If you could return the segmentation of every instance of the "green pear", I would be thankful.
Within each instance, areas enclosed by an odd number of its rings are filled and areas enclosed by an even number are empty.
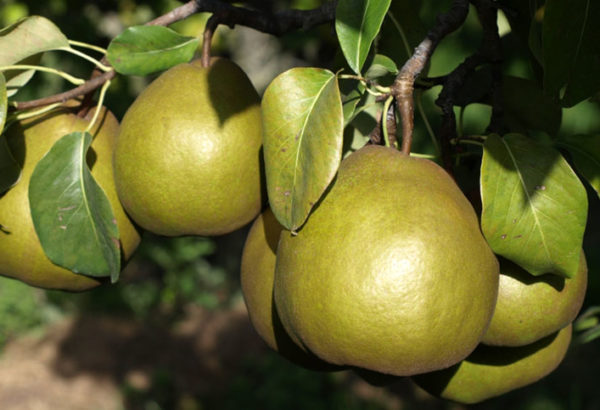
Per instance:
[[[498,261],[481,234],[477,217],[471,205],[451,178],[442,168],[430,161],[407,156],[394,149],[368,145],[344,159],[332,187],[296,235],[283,231],[278,247],[274,289],[276,307],[282,322],[290,337],[301,347],[334,364],[359,367],[374,371],[401,376],[416,374],[448,367],[463,359],[474,350],[487,328],[495,306],[498,288]]]
[[[480,345],[467,359],[447,369],[413,377],[413,381],[430,393],[445,399],[467,404],[477,403],[538,381],[552,372],[564,358],[571,340],[573,326],[569,325],[556,333],[541,339],[529,345],[517,347],[504,347]]]
[[[338,367],[329,364],[302,350],[292,341],[283,328],[273,303],[273,286],[275,273],[276,251],[280,235],[284,228],[279,223],[269,207],[253,222],[248,234],[243,250],[241,264],[241,288],[251,322],[257,332],[270,348],[278,352],[284,357],[294,363],[313,370],[334,370]]]
[[[587,267],[585,256],[581,251],[580,264],[577,274],[572,278],[567,279],[550,274],[534,277],[517,265],[500,257],[500,276],[498,300],[490,325],[482,340],[484,344],[499,346],[520,346],[532,343],[561,329],[573,321],[581,308],[584,300],[587,284]]]
[[[217,59],[207,68],[202,67],[199,61],[178,65],[168,70],[151,83],[130,106],[123,119],[114,158],[115,178],[120,199],[131,218],[143,228],[158,234],[167,236],[190,235],[216,235],[228,233],[250,222],[260,211],[262,203],[261,164],[262,125],[259,96],[243,71],[229,60]]]
[[[66,106],[46,114],[14,124],[7,130],[7,140],[13,154],[22,168],[21,180],[0,199],[0,274],[6,276],[18,279],[33,286],[74,291],[80,291],[92,288],[100,284],[102,280],[75,273],[53,264],[46,256],[37,237],[31,218],[28,195],[29,182],[33,171],[39,161],[59,138],[72,132],[85,130],[92,118],[93,111],[83,118],[73,114]],[[120,233],[122,254],[125,260],[130,257],[139,243],[140,236],[120,205],[114,183],[112,163],[112,156],[119,128],[116,118],[108,111],[103,109],[98,118],[96,126],[90,131],[94,137],[88,156],[88,161],[92,174],[103,189],[111,203]]]

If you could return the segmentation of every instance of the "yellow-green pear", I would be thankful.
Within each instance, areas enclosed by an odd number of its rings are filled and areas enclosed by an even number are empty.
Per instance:
[[[283,328],[273,303],[273,287],[275,271],[277,245],[283,228],[276,219],[269,207],[253,222],[247,237],[242,254],[241,267],[241,283],[242,291],[250,319],[255,329],[269,347],[278,352],[284,357],[294,363],[313,370],[333,370],[337,368],[321,360],[299,348],[289,337]]]
[[[114,158],[115,175],[118,193],[122,203],[133,220],[143,228],[158,234],[170,236],[187,235],[216,235],[228,233],[250,222],[260,211],[262,202],[261,181],[261,158],[262,128],[259,97],[246,75],[236,64],[224,59],[215,59],[207,69],[197,61],[176,66],[168,70],[151,83],[136,99],[123,118]]]
[[[80,291],[92,288],[100,284],[102,280],[75,273],[53,264],[45,255],[34,228],[29,207],[28,190],[31,175],[36,165],[57,140],[69,133],[85,130],[92,118],[94,109],[83,118],[72,113],[69,108],[63,107],[45,114],[12,125],[7,132],[7,140],[13,155],[22,168],[21,178],[17,184],[0,198],[0,274],[6,276],[18,279],[33,286],[74,291]],[[121,237],[121,249],[124,260],[128,259],[139,244],[140,236],[120,205],[114,183],[112,163],[112,155],[120,125],[112,113],[104,109],[100,113],[95,127],[90,131],[94,138],[87,159],[93,175],[106,194],[112,206]]]
[[[584,300],[587,284],[587,267],[585,256],[582,250],[578,272],[574,277],[567,279],[550,274],[534,277],[517,265],[500,257],[500,281],[498,299],[490,325],[482,340],[484,344],[499,346],[520,346],[532,343],[561,329],[573,321],[581,308]]]
[[[498,288],[498,262],[481,234],[477,217],[471,205],[449,175],[434,162],[407,156],[394,149],[368,145],[344,159],[332,187],[297,234],[283,232],[278,246],[274,290],[276,307],[282,322],[290,337],[300,346],[331,363],[359,367],[383,373],[405,376],[448,367],[463,359],[474,350],[487,328],[495,306]]]
[[[456,365],[444,370],[412,377],[414,382],[430,393],[445,399],[467,404],[477,403],[533,383],[550,374],[562,361],[568,349],[571,340],[572,324],[555,333],[529,345],[517,347],[504,347],[480,345],[468,358]]]

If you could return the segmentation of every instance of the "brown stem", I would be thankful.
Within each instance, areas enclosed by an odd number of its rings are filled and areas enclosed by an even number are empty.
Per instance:
[[[192,0],[155,19],[146,23],[146,25],[159,25],[166,26],[200,12],[208,12],[219,16],[219,22],[230,26],[241,25],[247,26],[266,33],[281,35],[287,32],[302,29],[308,29],[318,25],[333,21],[335,17],[336,1],[328,2],[317,8],[310,10],[285,10],[273,13],[234,6],[218,0]],[[64,101],[93,92],[115,76],[116,72],[112,70],[98,75],[94,75],[84,84],[66,92],[30,101],[18,102],[13,110],[25,110]],[[108,64],[104,57],[101,63]]]
[[[407,155],[410,154],[414,128],[414,103],[413,96],[415,79],[421,72],[427,63],[434,50],[442,39],[460,27],[465,20],[468,13],[469,5],[469,0],[454,0],[449,11],[438,16],[436,24],[428,33],[426,37],[415,50],[413,54],[404,65],[400,71],[392,87],[392,94],[396,101],[397,108],[400,114],[402,122],[402,152]]]
[[[219,24],[219,19],[218,15],[214,14],[207,21],[203,35],[203,41],[201,63],[202,61],[202,66],[206,68],[209,67],[211,58],[211,49],[212,39],[215,31]]]

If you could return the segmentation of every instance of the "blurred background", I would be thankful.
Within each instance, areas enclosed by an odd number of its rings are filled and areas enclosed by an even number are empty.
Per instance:
[[[248,320],[240,290],[239,277],[240,258],[248,227],[228,235],[214,238],[185,237],[166,238],[145,234],[140,248],[125,269],[118,284],[79,294],[39,290],[9,279],[0,278],[0,409],[180,409],[461,409],[466,407],[435,399],[402,378],[386,387],[372,386],[351,372],[319,373],[299,368],[269,350],[254,332]],[[337,68],[343,65],[332,26],[322,26],[307,32],[296,32],[277,38],[241,27],[219,27],[212,52],[233,59],[247,72],[260,94],[277,74],[291,67],[303,65]],[[30,14],[49,18],[70,38],[104,47],[128,25],[142,24],[182,4],[171,0],[101,0],[97,1],[61,0],[36,1],[0,0],[0,28]],[[560,368],[541,382],[472,407],[483,409],[600,409],[600,338],[588,344],[574,343]],[[442,42],[429,66],[429,76],[445,75],[478,47],[481,29],[473,12],[462,29]],[[590,283],[584,309],[600,303],[600,202],[597,194],[589,189],[590,213],[584,246],[588,259]],[[600,105],[595,98],[562,112],[561,134],[600,133]],[[427,130],[438,130],[441,115],[434,103],[440,87],[420,93],[423,111],[417,114],[415,151],[425,153],[434,151]],[[108,91],[106,104],[120,119],[135,97],[154,77],[117,77]],[[534,77],[526,51],[519,48],[505,19],[499,20],[505,48],[511,51],[505,63],[505,73],[529,79]],[[406,29],[409,40],[420,39],[433,24],[437,12],[446,10],[451,1],[422,0],[417,17]],[[29,100],[66,90],[70,86],[55,76],[38,73],[29,85],[17,95],[17,100]],[[483,134],[489,121],[490,108],[482,104],[472,104],[459,111],[462,134]],[[42,64],[60,68],[83,79],[89,76],[93,67],[69,55],[51,51],[43,56]],[[388,21],[377,46],[401,65],[407,55]],[[200,37],[207,16],[199,14],[171,26],[182,34]],[[310,8],[320,5],[318,0],[255,1],[254,6],[276,10],[287,7]],[[367,113],[355,122],[359,140],[372,129],[374,119]]]

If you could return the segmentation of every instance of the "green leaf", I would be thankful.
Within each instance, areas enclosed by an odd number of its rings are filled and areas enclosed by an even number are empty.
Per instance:
[[[54,50],[65,47],[70,47],[67,39],[57,26],[49,20],[40,16],[31,16],[20,20],[11,25],[0,30],[0,66],[6,66],[18,64],[37,64],[40,58],[40,54],[46,51]],[[6,74],[8,97],[13,95],[24,85],[31,79],[35,72],[32,70],[21,71],[17,70],[12,70]]]
[[[345,92],[343,98],[342,96],[343,107],[344,127],[346,127],[353,119],[357,114],[357,106],[364,100],[365,90],[364,85],[357,81],[352,81],[354,87],[350,88],[349,87],[349,91]]]
[[[562,90],[562,97],[561,104],[567,108],[593,95],[600,90],[600,57],[600,24],[600,2],[593,0],[546,0],[543,25],[543,35],[544,89],[551,95],[556,95]]]
[[[381,28],[382,23],[391,3],[391,0],[339,0],[336,10],[336,17],[335,26],[339,42],[344,55],[350,67],[355,73],[360,74],[362,67],[366,60],[372,43]]]
[[[507,76],[503,78],[503,88],[502,88],[506,120],[511,130],[516,131],[525,132],[532,129],[544,131],[551,135],[555,135],[560,128],[562,115],[562,110],[559,104],[548,96],[544,94],[536,82],[522,78],[511,76]]]
[[[556,141],[556,145],[567,150],[573,159],[576,169],[582,174],[596,192],[600,197],[600,135],[573,135],[575,136],[562,137],[560,140]]]
[[[107,52],[107,59],[118,73],[129,75],[145,75],[172,67],[178,64],[190,61],[193,57],[199,43],[198,38],[182,36],[169,28],[159,26],[134,26],[128,28],[110,43]]]
[[[304,223],[313,207],[320,198],[336,174],[341,157],[344,123],[340,93],[336,76],[329,71],[317,68],[294,68],[283,73],[273,80],[265,92],[262,103],[264,134],[264,151],[267,186],[270,205],[276,217],[283,226],[292,231],[296,230]]]
[[[6,138],[3,132],[7,114],[7,97],[6,82],[4,76],[0,72],[0,195],[16,184],[20,177],[21,170],[14,158],[7,143]]]
[[[35,74],[35,70],[11,70],[4,73],[6,78],[7,97],[11,97],[15,95],[20,89],[28,83]],[[39,65],[42,55],[43,54],[37,54],[20,61],[16,64],[31,65]]]
[[[59,139],[36,166],[32,175],[29,188],[29,199],[34,226],[44,251],[52,262],[75,272],[90,276],[99,277],[110,276],[113,282],[117,281],[120,270],[120,257],[119,232],[110,203],[102,189],[93,178],[86,162],[86,155],[92,140],[91,134],[87,132],[74,132]]]
[[[28,57],[47,51],[69,46],[68,40],[56,25],[46,18],[38,16],[30,16],[0,30],[0,66],[12,65],[23,60]]]
[[[513,261],[535,276],[550,273],[569,278],[577,272],[587,215],[587,200],[585,188],[563,157],[553,148],[539,144],[519,134],[508,134],[503,138],[493,135],[488,137],[485,144],[481,170],[481,190],[483,210],[481,223],[483,233],[494,252]]]
[[[394,61],[390,58],[386,56],[381,54],[377,54],[374,58],[372,63],[367,70],[365,74],[365,78],[370,79],[375,79],[383,77],[390,74],[397,75],[399,71]]]
[[[390,57],[399,65],[403,64],[414,52],[414,48],[424,39],[427,33],[427,29],[421,18],[420,13],[422,6],[422,0],[413,0],[409,1],[393,1],[390,6],[388,13],[388,17],[383,22],[378,40],[377,46],[378,52],[386,55]],[[421,74],[426,75],[427,67]]]

